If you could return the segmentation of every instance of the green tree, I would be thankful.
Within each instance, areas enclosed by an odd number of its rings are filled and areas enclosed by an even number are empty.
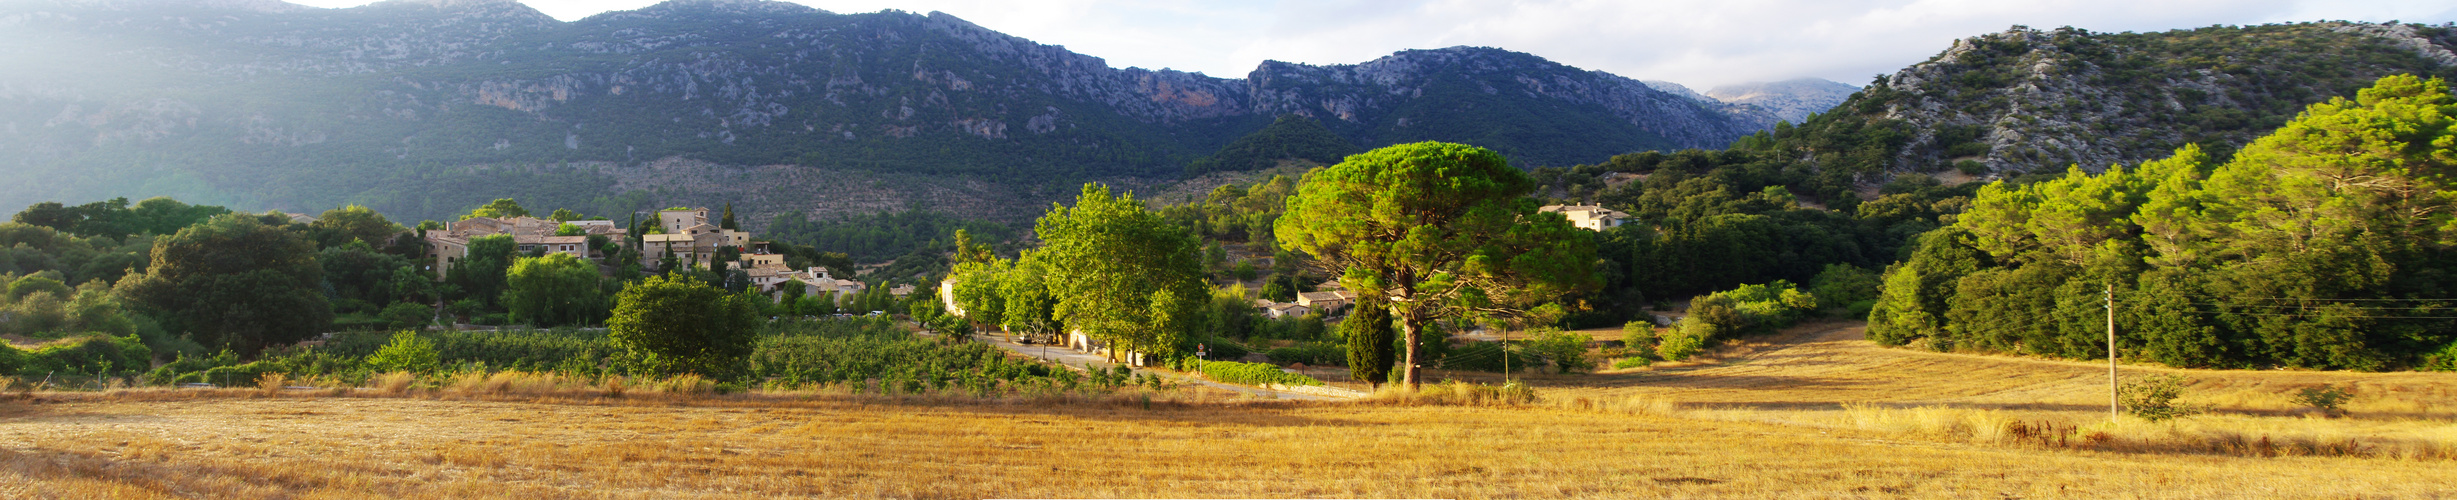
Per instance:
[[[692,278],[669,279],[653,275],[620,291],[612,318],[608,320],[609,340],[631,354],[644,370],[655,373],[689,373],[723,379],[739,373],[751,353],[759,324],[758,305]]]
[[[504,198],[494,200],[475,209],[471,212],[460,217],[463,220],[480,217],[497,218],[505,218],[527,216],[531,213],[523,208],[512,198]]]
[[[1536,188],[1526,175],[1496,153],[1472,146],[1429,142],[1390,146],[1349,157],[1345,162],[1308,173],[1275,226],[1278,242],[1287,249],[1311,254],[1328,270],[1341,273],[1341,282],[1370,300],[1390,300],[1407,344],[1403,380],[1413,391],[1421,385],[1419,345],[1426,324],[1459,313],[1512,314],[1552,298],[1595,285],[1593,238],[1557,214],[1537,213],[1537,201],[1525,197]]]
[[[446,277],[448,282],[456,286],[467,297],[478,299],[490,309],[498,309],[505,284],[507,273],[518,253],[517,245],[511,235],[491,235],[471,239],[468,248],[468,255],[452,266]]]
[[[1002,282],[1013,270],[1013,262],[1002,259],[993,259],[986,262],[969,262],[957,264],[949,276],[950,293],[957,307],[963,311],[963,317],[973,323],[989,325],[1003,324],[1006,303]]]
[[[733,210],[730,203],[726,203],[723,208],[720,224],[720,229],[731,230],[740,230]]]
[[[1067,325],[1116,346],[1112,352],[1131,351],[1166,357],[1174,354],[1195,327],[1205,295],[1197,240],[1186,230],[1149,211],[1131,195],[1112,196],[1109,186],[1095,183],[1085,185],[1074,207],[1055,206],[1035,224],[1035,233],[1048,243],[1039,252],[1045,260],[1049,287],[1056,298],[1055,315]]]
[[[397,235],[406,230],[373,210],[360,205],[350,205],[324,212],[310,227],[319,233],[321,246],[330,247],[346,244],[352,241],[361,241],[372,246],[386,245]]]
[[[540,257],[518,258],[508,271],[502,301],[514,318],[539,327],[550,327],[593,322],[602,315],[605,307],[600,296],[600,277],[594,264],[565,253],[556,252]]]
[[[396,255],[377,252],[362,240],[353,240],[343,245],[324,249],[318,253],[318,260],[323,269],[323,275],[335,297],[345,302],[356,303],[361,307],[379,308],[396,300],[397,272],[411,266],[408,260]]]
[[[1060,324],[1055,316],[1056,298],[1051,292],[1047,278],[1047,265],[1038,251],[1028,251],[1015,261],[1014,265],[999,282],[1000,290],[999,295],[1004,301],[1001,326],[1010,331],[1034,335],[1047,335],[1056,333]]]
[[[573,224],[567,222],[558,225],[555,236],[580,236],[587,235],[587,231],[579,225]]]
[[[808,311],[804,310],[805,301],[803,299],[808,293],[808,284],[796,279],[788,279],[787,281],[777,284],[779,296],[776,302],[787,316],[795,316],[821,314],[815,311]]]
[[[255,216],[230,213],[156,240],[147,272],[125,278],[118,285],[121,294],[162,313],[169,330],[186,332],[201,343],[252,353],[266,346],[295,342],[325,330],[333,317],[320,286],[324,276],[311,242],[283,228],[265,225]]]
[[[1376,391],[1388,377],[1396,361],[1397,346],[1387,303],[1358,302],[1347,318],[1340,323],[1338,328],[1347,345],[1346,353],[1352,379],[1369,383]]]
[[[568,209],[562,208],[558,208],[551,213],[549,218],[558,222],[566,222],[584,219],[582,215]]]
[[[990,245],[974,242],[968,230],[964,229],[958,229],[953,233],[954,249],[951,259],[953,265],[959,265],[967,263],[984,263],[991,262],[995,257]]]

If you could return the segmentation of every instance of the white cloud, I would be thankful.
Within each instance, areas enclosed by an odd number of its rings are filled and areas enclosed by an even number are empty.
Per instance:
[[[1114,66],[1161,67],[1239,78],[1265,59],[1317,64],[1354,64],[1402,50],[1466,45],[1491,46],[1532,54],[1567,64],[1638,78],[1676,81],[1702,89],[1720,84],[1817,76],[1856,85],[1934,55],[1956,39],[2023,25],[2041,28],[2070,26],[2097,31],[2157,31],[2213,25],[2324,20],[2457,22],[2457,5],[2427,0],[2085,0],[2054,2],[2017,2],[1976,0],[1746,0],[1700,1],[1553,0],[1332,0],[1286,1],[1181,0],[1167,1],[1095,0],[996,1],[982,0],[794,0],[838,13],[873,12],[889,8],[917,12],[942,11],[995,30],[1106,59]],[[569,21],[607,10],[644,8],[655,0],[525,0],[528,6]],[[366,0],[309,0],[306,4],[333,7],[365,4]]]

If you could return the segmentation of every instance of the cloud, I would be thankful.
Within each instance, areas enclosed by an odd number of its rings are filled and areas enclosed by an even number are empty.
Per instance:
[[[1468,45],[1497,47],[1532,54],[1566,64],[1636,78],[1679,82],[1702,90],[1722,84],[1815,76],[1856,85],[1931,57],[1958,39],[2024,25],[2045,29],[2066,25],[2100,32],[2160,31],[2213,25],[2329,20],[2437,22],[2457,21],[2457,7],[2442,0],[2327,1],[2323,0],[2087,0],[2052,2],[1945,0],[1750,0],[1700,1],[1552,0],[1154,0],[1005,0],[794,0],[837,13],[860,13],[892,8],[915,12],[943,11],[991,29],[1106,59],[1112,66],[1177,69],[1240,78],[1265,59],[1314,64],[1353,64],[1403,50]],[[636,9],[655,0],[525,0],[526,5],[567,21],[611,9]],[[333,7],[363,4],[366,0],[312,0]]]

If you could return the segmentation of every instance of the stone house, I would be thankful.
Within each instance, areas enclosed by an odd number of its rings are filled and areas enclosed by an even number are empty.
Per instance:
[[[1354,301],[1354,293],[1344,290],[1305,292],[1297,294],[1297,299],[1295,303],[1306,307],[1314,311],[1320,311],[1326,314],[1334,314],[1345,308]]]

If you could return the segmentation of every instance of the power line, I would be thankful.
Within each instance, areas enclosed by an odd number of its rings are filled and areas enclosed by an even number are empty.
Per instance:
[[[2334,304],[2239,304],[2217,303],[2196,303],[2189,304],[2200,306],[2258,308],[2287,309],[2316,309],[2333,305]],[[2334,309],[2367,310],[2408,310],[2431,309],[2457,310],[2457,305],[2423,305],[2421,306],[2348,306],[2338,307]]]
[[[2203,294],[2184,294],[2219,299],[2253,300],[2298,301],[2430,301],[2436,301],[2457,302],[2457,298],[2318,298],[2296,297],[2258,297],[2222,296]]]
[[[2235,312],[2229,311],[2194,311],[2199,314],[2222,315],[2275,316],[2280,317],[2304,317],[2317,316],[2317,314],[2268,313]],[[2387,316],[2365,315],[2348,318],[2352,319],[2457,319],[2457,316]]]

